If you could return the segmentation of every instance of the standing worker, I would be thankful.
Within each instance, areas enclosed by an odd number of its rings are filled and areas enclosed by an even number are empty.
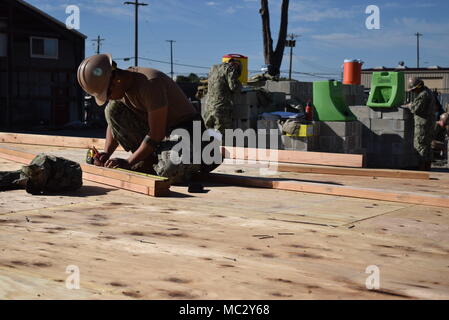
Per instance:
[[[77,76],[79,84],[88,93],[94,96],[98,105],[102,106],[109,100],[108,104],[105,109],[105,115],[107,123],[106,139],[104,151],[96,157],[95,165],[113,168],[120,168],[156,174],[168,178],[171,183],[183,183],[188,181],[193,173],[200,172],[201,164],[197,164],[192,161],[195,148],[192,139],[198,139],[193,134],[194,121],[199,121],[202,133],[205,129],[201,117],[175,82],[163,72],[149,68],[131,67],[126,70],[118,69],[110,54],[99,54],[85,59],[79,66]],[[190,144],[194,146],[189,148],[190,163],[172,161],[173,147],[177,145],[179,140],[169,140],[172,131],[179,128],[186,129],[190,136]],[[132,155],[126,159],[116,158],[110,158],[119,144],[127,151],[131,151]]]
[[[432,146],[433,154],[438,157],[442,157],[443,159],[447,159],[447,138],[449,135],[449,113],[443,113],[435,124],[433,139],[431,146]]]
[[[211,68],[208,79],[208,88],[206,108],[204,115],[205,126],[209,129],[214,129],[218,131],[222,134],[222,139],[224,139],[225,129],[233,129],[232,116],[233,108],[233,97],[235,93],[240,92],[242,85],[238,78],[240,77],[242,69],[241,62],[233,58],[219,65],[215,65]]]
[[[413,101],[404,107],[410,108],[410,109],[414,116],[414,147],[418,155],[419,161],[419,170],[430,171],[432,158],[431,145],[434,127],[435,107],[435,100],[432,91],[426,87],[422,79],[418,78],[411,78],[409,81],[409,88],[408,92],[412,92],[416,95]]]

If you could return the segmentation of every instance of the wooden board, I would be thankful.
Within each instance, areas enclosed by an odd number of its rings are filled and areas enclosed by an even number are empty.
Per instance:
[[[86,149],[95,146],[99,149],[103,148],[105,143],[105,139],[97,138],[90,138],[76,137],[62,136],[42,135],[26,134],[6,133],[0,132],[0,142],[5,143],[24,144],[54,146],[62,147],[75,148],[81,148]],[[116,150],[123,150],[123,148],[119,146]]]
[[[144,175],[142,174],[95,166],[87,164],[80,164],[83,174],[83,179],[100,183],[116,187],[157,197],[161,197],[168,196],[170,186],[167,179],[155,176]],[[30,162],[36,155],[31,153],[8,149],[6,148],[0,148],[0,157],[13,161],[25,164],[29,164]]]
[[[227,159],[234,159],[263,161],[309,164],[348,167],[364,167],[364,155],[309,152],[278,150],[271,150],[228,147],[222,147],[222,152]],[[42,135],[3,133],[0,132],[0,143],[30,144],[76,148],[82,148],[86,149],[94,145],[102,149],[105,143],[105,139]],[[119,145],[118,150],[124,150]]]
[[[261,149],[239,148],[225,146],[227,147],[222,147],[222,152],[227,159],[247,160],[254,161],[263,161],[278,162],[302,164],[324,165],[344,167],[364,167],[364,155],[352,154],[341,154],[329,153],[309,152],[295,151],[279,150]]]
[[[360,188],[322,183],[301,182],[288,180],[254,177],[219,174],[212,174],[201,178],[217,183],[221,183],[244,186],[257,187],[291,191],[300,192],[322,194],[340,196],[357,198],[378,200],[412,204],[433,206],[449,208],[449,197],[447,196],[422,194],[420,193],[395,191],[384,189]]]
[[[271,166],[271,168],[280,172],[311,173],[320,174],[343,175],[355,176],[376,177],[394,178],[409,179],[415,179],[430,180],[430,173],[428,172],[410,171],[402,170],[375,169],[332,167],[322,166],[300,165],[296,165],[279,164]]]

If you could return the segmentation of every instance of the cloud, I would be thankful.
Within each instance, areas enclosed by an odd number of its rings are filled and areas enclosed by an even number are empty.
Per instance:
[[[214,6],[218,5],[218,3],[211,1],[210,2],[206,2],[206,5],[210,6]]]
[[[343,9],[335,7],[330,5],[330,2],[326,1],[303,1],[291,3],[290,8],[290,16],[292,21],[319,22],[324,20],[347,19],[352,17],[356,14],[353,8]]]
[[[232,6],[230,7],[229,8],[225,10],[225,13],[229,14],[233,14],[236,13],[237,10]]]

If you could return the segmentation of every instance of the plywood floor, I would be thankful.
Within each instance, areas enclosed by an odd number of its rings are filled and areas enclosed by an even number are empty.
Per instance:
[[[189,194],[185,187],[172,187],[173,195],[169,198],[154,198],[93,183],[87,182],[78,193],[62,196],[32,196],[21,190],[0,192],[0,299],[293,299],[449,299],[449,209],[274,190],[207,185],[205,194]],[[435,180],[423,181],[295,174],[281,174],[290,178],[402,190],[434,189],[444,195],[447,189],[447,174],[432,175]],[[85,150],[7,145],[12,148],[34,152],[44,151],[80,161],[84,159]],[[364,284],[367,278],[366,267],[376,265],[380,271],[380,290],[368,290]],[[75,265],[80,269],[80,290],[66,289],[66,267]],[[249,166],[223,166],[218,171],[233,172],[237,167],[253,175],[257,169]],[[0,159],[0,171],[19,169],[19,164]]]

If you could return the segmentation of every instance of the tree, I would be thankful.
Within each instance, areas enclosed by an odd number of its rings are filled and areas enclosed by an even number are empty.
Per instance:
[[[268,0],[261,0],[261,5],[260,12],[262,20],[265,64],[268,66],[268,74],[272,76],[276,77],[280,75],[280,70],[284,53],[285,43],[287,36],[288,16],[289,0],[282,0],[280,29],[279,29],[277,45],[273,52],[273,40],[271,36],[270,21],[269,11]]]
[[[176,82],[181,83],[181,82],[190,83],[198,83],[200,82],[200,78],[194,73],[190,73],[188,76],[178,75],[176,79]]]

